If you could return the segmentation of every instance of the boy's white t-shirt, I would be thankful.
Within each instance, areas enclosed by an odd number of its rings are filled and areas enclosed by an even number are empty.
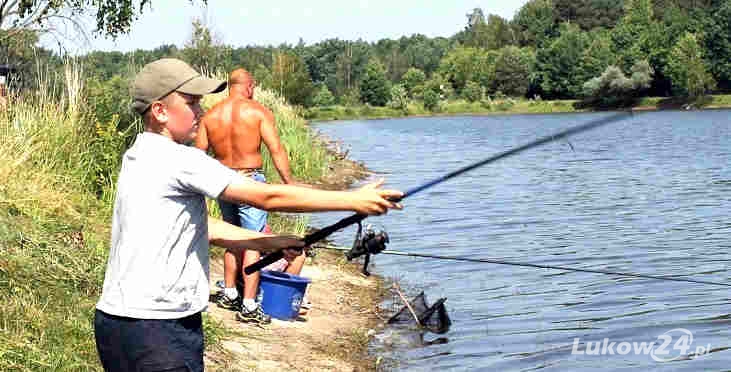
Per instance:
[[[207,220],[208,215],[204,195],[215,199],[239,175],[198,149],[178,144],[161,135],[146,132],[138,135],[134,144],[124,155],[117,185],[117,191],[112,224],[111,245],[101,297],[96,308],[111,315],[142,319],[178,319],[205,310],[209,296],[209,250]]]

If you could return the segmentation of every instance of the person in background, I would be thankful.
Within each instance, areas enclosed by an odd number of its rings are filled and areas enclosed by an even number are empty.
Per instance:
[[[268,149],[276,169],[283,183],[308,186],[295,181],[291,174],[288,155],[278,136],[275,119],[272,112],[254,99],[255,81],[249,72],[240,68],[231,72],[228,83],[229,95],[206,112],[202,119],[195,145],[203,151],[212,150],[216,159],[229,168],[246,177],[258,182],[267,182],[262,170],[263,159],[260,151],[262,142]],[[246,275],[241,268],[258,261],[261,257],[260,251],[252,250],[245,250],[242,255],[227,249],[224,255],[224,287],[215,300],[220,307],[237,311],[237,319],[243,322],[267,323],[272,320],[255,300],[260,280],[260,272]],[[232,203],[225,200],[218,200],[219,205],[224,221],[250,230],[263,232],[268,231],[267,212],[246,204]],[[284,271],[299,276],[305,261],[305,255],[303,254],[288,262],[283,259],[265,268],[271,270]],[[237,280],[240,276],[243,283],[243,296],[238,292]]]

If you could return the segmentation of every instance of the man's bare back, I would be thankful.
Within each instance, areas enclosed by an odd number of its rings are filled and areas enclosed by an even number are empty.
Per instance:
[[[265,107],[253,100],[237,97],[228,97],[210,109],[202,119],[201,126],[205,133],[209,147],[213,149],[217,159],[225,165],[233,169],[262,168],[262,159],[260,148],[262,140],[261,131],[261,123],[274,115]]]
[[[287,153],[280,141],[277,131],[274,115],[270,110],[253,99],[256,83],[252,76],[244,69],[237,69],[232,72],[229,78],[229,97],[217,104],[206,113],[201,121],[195,146],[205,151],[211,148],[220,162],[233,169],[253,169],[262,167],[262,157],[260,151],[262,141],[267,146],[275,166],[283,182],[288,184],[294,182],[291,175]]]

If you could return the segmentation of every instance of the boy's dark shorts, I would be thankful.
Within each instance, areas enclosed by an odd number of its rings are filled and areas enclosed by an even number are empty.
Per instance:
[[[180,319],[160,320],[149,320],[121,317],[112,315],[96,310],[94,322],[96,345],[104,369],[108,372],[124,371],[145,372],[161,371],[172,372],[202,372],[204,345],[201,314],[199,313]]]

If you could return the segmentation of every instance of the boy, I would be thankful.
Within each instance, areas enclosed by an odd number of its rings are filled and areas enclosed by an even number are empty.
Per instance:
[[[289,237],[279,237],[245,230],[207,216],[205,196],[249,204],[265,210],[300,212],[347,210],[367,214],[381,214],[400,205],[387,201],[389,197],[400,198],[399,191],[379,189],[380,183],[368,185],[354,192],[334,192],[283,185],[269,185],[248,180],[197,149],[183,145],[194,142],[201,114],[200,101],[202,95],[224,90],[226,82],[204,78],[182,60],[162,59],[144,66],[133,83],[133,109],[143,117],[145,131],[138,136],[133,146],[124,154],[118,182],[112,225],[111,245],[102,294],[98,303],[94,323],[97,349],[105,371],[203,371],[203,339],[201,313],[207,306],[209,291],[208,242],[230,249],[247,249],[265,252],[282,249],[289,260],[299,255],[303,242]]]

